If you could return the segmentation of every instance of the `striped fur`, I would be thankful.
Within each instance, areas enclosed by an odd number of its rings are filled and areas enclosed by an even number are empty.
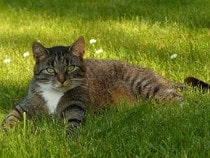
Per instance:
[[[153,98],[157,100],[168,100],[172,101],[177,100],[182,100],[182,96],[175,91],[169,84],[167,81],[149,69],[132,65],[120,61],[110,60],[94,60],[85,60],[86,71],[88,87],[88,91],[91,101],[91,105],[93,109],[103,105],[108,106],[120,101],[122,98],[132,102],[136,102],[139,98],[144,99]]]
[[[210,89],[210,84],[207,83],[201,80],[194,77],[187,77],[186,79],[185,77],[184,83],[189,85],[195,88],[199,88],[204,91],[206,91]]]
[[[87,108],[97,111],[106,106],[111,106],[123,99],[127,100],[133,103],[139,99],[137,98],[146,99],[153,98],[157,100],[172,101],[182,100],[182,96],[175,91],[169,84],[167,81],[149,69],[114,60],[105,60],[83,59],[85,43],[83,37],[81,37],[71,45],[70,47],[58,46],[50,48],[46,48],[38,42],[34,42],[32,46],[33,54],[35,60],[34,73],[31,83],[29,87],[28,93],[22,102],[15,107],[8,115],[3,123],[3,127],[12,126],[23,117],[23,113],[26,112],[28,118],[30,118],[45,113],[54,113],[61,119],[66,121],[69,125],[69,131],[71,131],[72,127],[78,127],[84,121]]]

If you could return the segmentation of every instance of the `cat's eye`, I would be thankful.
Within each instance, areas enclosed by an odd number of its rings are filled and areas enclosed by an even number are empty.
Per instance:
[[[46,68],[46,71],[49,73],[55,73],[55,69],[53,68]]]
[[[73,65],[71,65],[67,67],[66,70],[68,72],[70,72],[74,70],[75,68],[75,66]]]

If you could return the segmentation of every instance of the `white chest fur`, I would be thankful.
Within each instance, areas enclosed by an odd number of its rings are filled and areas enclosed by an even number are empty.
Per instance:
[[[58,103],[61,98],[64,94],[63,92],[57,91],[51,88],[49,87],[51,86],[45,85],[40,84],[40,88],[42,97],[43,97],[47,104],[46,104],[48,108],[50,113],[54,113],[56,109]]]

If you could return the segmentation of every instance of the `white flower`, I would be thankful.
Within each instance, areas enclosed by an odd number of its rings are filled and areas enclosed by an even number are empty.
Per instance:
[[[90,44],[92,44],[96,43],[96,39],[92,39],[88,42],[90,42]]]
[[[29,52],[25,52],[24,54],[23,52],[23,57],[25,57],[29,56]]]
[[[101,48],[97,50],[96,49],[96,54],[98,54],[103,53],[103,49]]]
[[[6,60],[5,58],[3,62],[6,64],[10,63],[11,61],[11,59],[7,58]]]
[[[175,59],[177,56],[177,54],[173,54],[169,57],[172,59]]]

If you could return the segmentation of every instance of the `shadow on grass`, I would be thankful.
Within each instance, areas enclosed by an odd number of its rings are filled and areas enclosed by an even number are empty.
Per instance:
[[[123,18],[130,19],[143,19],[153,23],[159,22],[162,23],[168,22],[173,23],[179,23],[185,26],[192,27],[206,28],[210,28],[210,10],[209,12],[210,2],[207,0],[202,1],[200,0],[179,0],[175,1],[167,0],[137,0],[133,1],[125,0],[119,0],[115,1],[105,0],[96,1],[92,0],[88,1],[82,0],[73,1],[63,0],[62,1],[58,0],[28,0],[30,1],[19,0],[15,1],[11,0],[3,0],[0,2],[1,10],[8,9],[11,11],[15,10],[17,11],[26,10],[38,15],[42,15],[45,14],[49,17],[60,17],[70,19],[73,17],[76,17],[73,19],[84,19],[88,21],[91,20],[119,20]]]

